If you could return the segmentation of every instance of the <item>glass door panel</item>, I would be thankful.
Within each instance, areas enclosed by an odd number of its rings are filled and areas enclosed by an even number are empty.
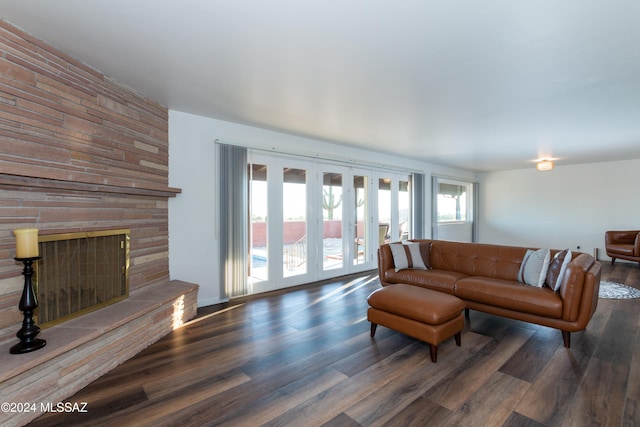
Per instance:
[[[368,221],[368,203],[369,181],[367,176],[354,175],[353,180],[353,210],[352,214],[355,220],[355,224],[353,225],[355,237],[353,259],[353,265],[358,265],[366,263],[369,258],[370,246],[368,240],[370,233]]]
[[[343,175],[340,173],[323,172],[322,199],[322,239],[323,271],[344,268],[344,262],[343,218]]]
[[[391,240],[392,212],[392,180],[389,178],[378,178],[378,240],[377,245],[379,246],[385,243],[389,243]]]
[[[283,215],[283,277],[288,277],[305,274],[308,268],[307,257],[307,196],[306,192],[307,188],[307,172],[303,169],[289,168],[285,167],[283,170],[283,185],[282,189],[283,199],[282,211]]]
[[[249,235],[249,283],[255,283],[268,280],[268,256],[267,240],[268,227],[267,220],[268,216],[267,179],[267,173],[268,169],[267,165],[259,164],[248,164],[249,182],[249,216],[250,220]]]
[[[408,180],[400,180],[399,183],[398,204],[399,216],[399,234],[398,236],[399,240],[406,240],[410,238],[411,222],[410,224],[411,214],[411,196],[409,182]]]

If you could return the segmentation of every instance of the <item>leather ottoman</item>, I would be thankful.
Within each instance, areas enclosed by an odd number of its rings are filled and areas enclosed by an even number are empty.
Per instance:
[[[461,346],[461,332],[464,326],[464,317],[462,313],[465,307],[464,301],[452,295],[411,285],[401,284],[394,284],[378,289],[370,294],[368,298],[369,308],[366,316],[371,323],[371,336],[373,338],[378,324],[402,333],[430,344],[431,361],[437,363],[437,345],[454,335],[457,346]]]

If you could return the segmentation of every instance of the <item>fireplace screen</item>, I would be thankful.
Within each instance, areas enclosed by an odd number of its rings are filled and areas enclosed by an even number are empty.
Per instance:
[[[129,240],[129,230],[108,230],[102,231],[39,236],[40,254],[42,258],[37,263],[34,276],[38,303],[36,311],[37,321],[41,327],[47,327],[126,298],[128,294]]]

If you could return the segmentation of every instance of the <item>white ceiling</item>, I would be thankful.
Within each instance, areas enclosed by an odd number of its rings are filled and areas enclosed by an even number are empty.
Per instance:
[[[552,157],[560,165],[640,157],[640,1],[632,0],[261,0],[0,0],[0,17],[171,109],[386,152],[476,171],[529,168],[537,158]]]

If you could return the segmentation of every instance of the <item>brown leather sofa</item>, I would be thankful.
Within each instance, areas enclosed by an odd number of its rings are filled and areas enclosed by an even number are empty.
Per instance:
[[[632,231],[605,231],[605,247],[607,255],[611,258],[611,264],[613,264],[616,259],[623,259],[640,263],[640,231],[636,230]]]
[[[432,240],[413,240],[421,243],[422,258],[430,269],[426,270],[412,269],[403,269],[396,271],[390,244],[381,245],[378,251],[378,266],[380,282],[384,286],[397,283],[404,283],[452,294],[464,301],[467,313],[469,309],[559,329],[562,333],[565,347],[570,347],[570,333],[585,329],[597,307],[601,270],[601,264],[587,253],[573,253],[559,290],[555,291],[547,287],[536,287],[517,282],[517,276],[524,256],[528,248],[475,243],[466,243]],[[559,251],[551,250],[552,256]]]

